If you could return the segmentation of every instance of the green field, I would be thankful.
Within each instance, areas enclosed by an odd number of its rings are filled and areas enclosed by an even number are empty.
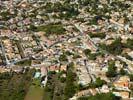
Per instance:
[[[29,90],[25,98],[25,100],[42,100],[43,98],[43,88],[42,88],[38,86],[34,86],[32,85]]]
[[[43,100],[43,96],[44,92],[43,94],[44,90],[44,89],[40,87],[39,82],[39,80],[34,80],[31,86],[30,87],[28,92],[25,98],[25,100]]]

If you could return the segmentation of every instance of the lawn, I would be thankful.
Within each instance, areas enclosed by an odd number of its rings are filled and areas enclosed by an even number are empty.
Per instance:
[[[26,96],[25,99],[26,100],[42,100],[43,98],[43,89],[42,88],[38,86],[34,86],[32,85],[29,90],[29,91]]]
[[[35,84],[37,81],[38,80],[35,80],[34,84],[31,85],[27,94],[25,98],[25,100],[43,100],[43,95],[44,95],[43,91],[44,93],[43,87],[42,89],[39,85]]]

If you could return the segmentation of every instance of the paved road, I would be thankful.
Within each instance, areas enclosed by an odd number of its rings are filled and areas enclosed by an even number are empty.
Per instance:
[[[7,57],[5,52],[5,48],[4,47],[1,39],[0,38],[0,42],[2,53],[5,59],[7,65],[11,64],[10,63],[10,62]]]

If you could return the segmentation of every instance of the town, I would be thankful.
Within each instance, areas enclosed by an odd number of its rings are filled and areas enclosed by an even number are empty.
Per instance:
[[[15,96],[10,99],[6,99],[0,94],[1,100],[106,100],[133,100],[133,0],[0,0],[0,74],[0,81],[3,80],[2,74],[7,72],[12,73],[18,73],[16,75],[22,73],[30,73],[29,80],[33,86],[28,85],[30,88],[37,87],[42,89],[46,93],[42,93],[43,97],[40,97],[44,99],[35,98],[34,94],[25,92],[25,96],[21,98],[17,97],[18,99]],[[0,84],[0,90],[2,90],[1,87],[4,82]],[[34,70],[33,72],[29,70]],[[30,94],[30,96],[26,95]]]

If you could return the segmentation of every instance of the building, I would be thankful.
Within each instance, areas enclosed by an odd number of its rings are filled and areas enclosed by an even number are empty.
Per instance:
[[[129,92],[114,92],[112,93],[116,96],[122,97],[122,99],[128,100],[130,96]]]
[[[116,89],[121,90],[129,90],[129,84],[130,80],[128,76],[123,76],[118,79],[120,80],[115,81],[113,84]]]

